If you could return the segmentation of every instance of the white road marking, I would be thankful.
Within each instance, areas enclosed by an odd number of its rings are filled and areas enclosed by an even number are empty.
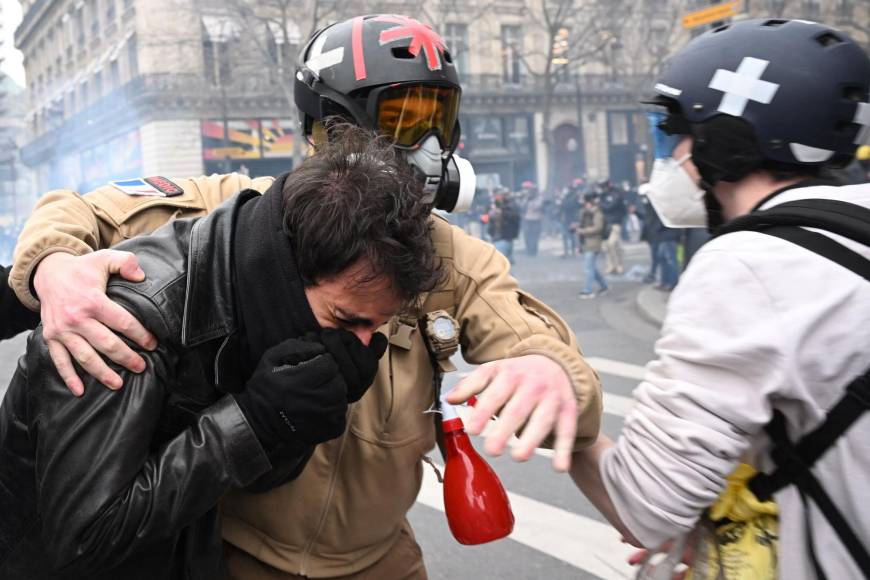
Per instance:
[[[606,579],[634,578],[634,569],[626,563],[628,557],[635,549],[620,541],[620,534],[609,525],[527,497],[516,493],[508,492],[511,504],[516,520],[514,531],[509,538],[547,555]],[[432,470],[425,467],[422,487],[417,499],[422,505],[444,512],[443,489]],[[578,490],[578,503],[584,501]]]
[[[586,361],[597,371],[601,373],[640,381],[645,377],[646,367],[612,359],[600,357],[586,357]]]

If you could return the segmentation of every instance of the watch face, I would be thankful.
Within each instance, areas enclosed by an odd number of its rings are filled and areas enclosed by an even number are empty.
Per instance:
[[[435,337],[441,340],[450,340],[456,337],[456,329],[454,323],[449,318],[443,317],[438,317],[433,322],[433,329]]]

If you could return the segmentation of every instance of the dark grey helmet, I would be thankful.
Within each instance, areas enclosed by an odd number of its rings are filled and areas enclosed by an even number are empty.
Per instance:
[[[858,146],[870,142],[870,60],[858,44],[843,32],[822,24],[800,20],[760,19],[736,22],[705,33],[692,41],[669,60],[654,88],[658,96],[652,102],[666,106],[693,127],[704,125],[715,127],[723,115],[744,120],[752,128],[749,133],[757,144],[755,155],[762,161],[791,166],[822,166],[849,162]],[[715,149],[715,132],[707,131],[707,158]],[[754,168],[742,158],[746,170]]]

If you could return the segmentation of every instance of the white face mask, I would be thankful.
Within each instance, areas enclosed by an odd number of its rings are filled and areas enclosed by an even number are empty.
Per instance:
[[[705,193],[693,180],[681,165],[692,157],[688,154],[678,160],[671,157],[655,159],[648,186],[648,196],[653,206],[664,224],[669,227],[682,228],[707,227],[707,213],[703,198]]]

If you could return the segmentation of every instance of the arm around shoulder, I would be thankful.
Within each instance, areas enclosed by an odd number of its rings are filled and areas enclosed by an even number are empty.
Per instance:
[[[40,199],[26,223],[19,237],[15,250],[13,266],[9,276],[9,284],[23,304],[34,311],[39,309],[37,298],[32,294],[30,285],[33,272],[40,260],[50,253],[63,252],[80,255],[94,251],[101,247],[102,240],[97,218],[89,204],[76,192],[69,190],[55,190],[46,194]]]
[[[273,182],[272,178],[251,178],[236,173],[188,179],[167,180],[180,194],[165,196],[156,192],[152,195],[135,195],[111,184],[103,186],[83,195],[70,190],[55,190],[44,195],[37,204],[22,233],[15,251],[14,265],[10,279],[10,284],[18,297],[29,308],[36,311],[39,307],[38,298],[31,292],[31,280],[40,260],[51,253],[64,252],[79,255],[110,247],[122,240],[151,232],[172,219],[204,215],[243,189],[252,188],[262,192]]]

